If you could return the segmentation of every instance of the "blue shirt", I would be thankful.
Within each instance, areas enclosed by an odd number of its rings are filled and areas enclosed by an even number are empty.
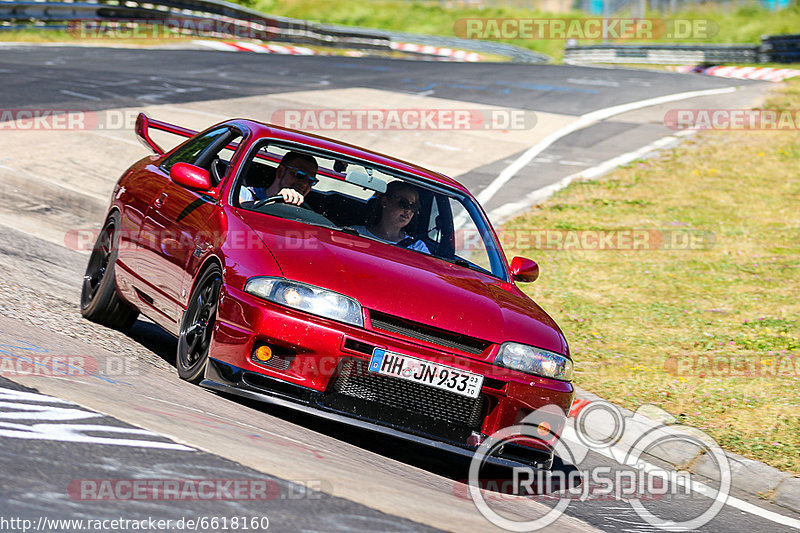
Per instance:
[[[241,204],[245,202],[251,201],[253,202],[267,198],[266,193],[266,187],[245,187],[240,188],[239,203]]]
[[[357,226],[353,226],[353,229],[357,230],[361,234],[387,243],[396,244],[400,242],[406,238],[395,241],[390,241],[377,236],[368,230],[365,225],[359,225]],[[406,248],[422,252],[430,255],[430,251],[424,241],[420,240],[416,240],[410,245],[406,247]]]

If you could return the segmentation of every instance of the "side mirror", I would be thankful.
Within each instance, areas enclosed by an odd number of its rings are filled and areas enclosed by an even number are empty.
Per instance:
[[[533,282],[539,277],[539,265],[534,261],[521,257],[513,257],[510,267],[512,276],[515,281],[526,282]]]
[[[210,175],[208,171],[199,167],[183,162],[178,162],[171,167],[169,175],[174,182],[190,189],[206,192],[212,189]]]

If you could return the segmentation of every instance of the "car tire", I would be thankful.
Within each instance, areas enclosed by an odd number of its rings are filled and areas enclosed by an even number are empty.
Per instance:
[[[84,318],[120,330],[125,330],[131,327],[138,317],[139,312],[121,299],[117,293],[115,277],[115,267],[118,251],[119,233],[119,215],[115,213],[109,217],[97,238],[91,253],[84,276],[81,294],[81,312]]]
[[[222,280],[221,270],[218,265],[214,264],[203,272],[193,290],[186,310],[181,321],[176,359],[176,365],[180,378],[193,383],[199,383],[203,379],[208,361],[210,345],[216,314]]]

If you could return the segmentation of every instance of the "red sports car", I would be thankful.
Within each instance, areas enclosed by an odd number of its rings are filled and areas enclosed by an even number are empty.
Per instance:
[[[554,405],[567,412],[573,399],[572,362],[564,335],[554,321],[514,284],[537,279],[537,263],[517,256],[508,264],[486,215],[467,189],[452,179],[411,164],[330,139],[242,119],[229,120],[199,133],[142,116],[137,119],[136,136],[155,153],[131,166],[116,184],[108,214],[89,260],[80,304],[84,317],[116,328],[128,328],[141,312],[178,338],[177,369],[182,378],[209,388],[277,404],[468,456],[492,432],[517,424],[538,407]],[[498,449],[498,462],[550,467],[554,435],[560,433],[563,417],[539,426],[540,441],[525,441]],[[153,128],[189,138],[168,152],[150,137]]]

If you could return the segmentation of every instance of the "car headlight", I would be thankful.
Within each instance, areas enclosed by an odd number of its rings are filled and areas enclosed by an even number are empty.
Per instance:
[[[573,364],[570,359],[558,353],[527,345],[511,342],[506,342],[501,347],[495,359],[495,364],[527,373],[565,381],[572,381],[573,375]]]
[[[328,290],[282,278],[256,277],[248,280],[244,288],[245,292],[271,302],[289,307],[327,318],[363,327],[363,315],[361,305],[354,299]]]

